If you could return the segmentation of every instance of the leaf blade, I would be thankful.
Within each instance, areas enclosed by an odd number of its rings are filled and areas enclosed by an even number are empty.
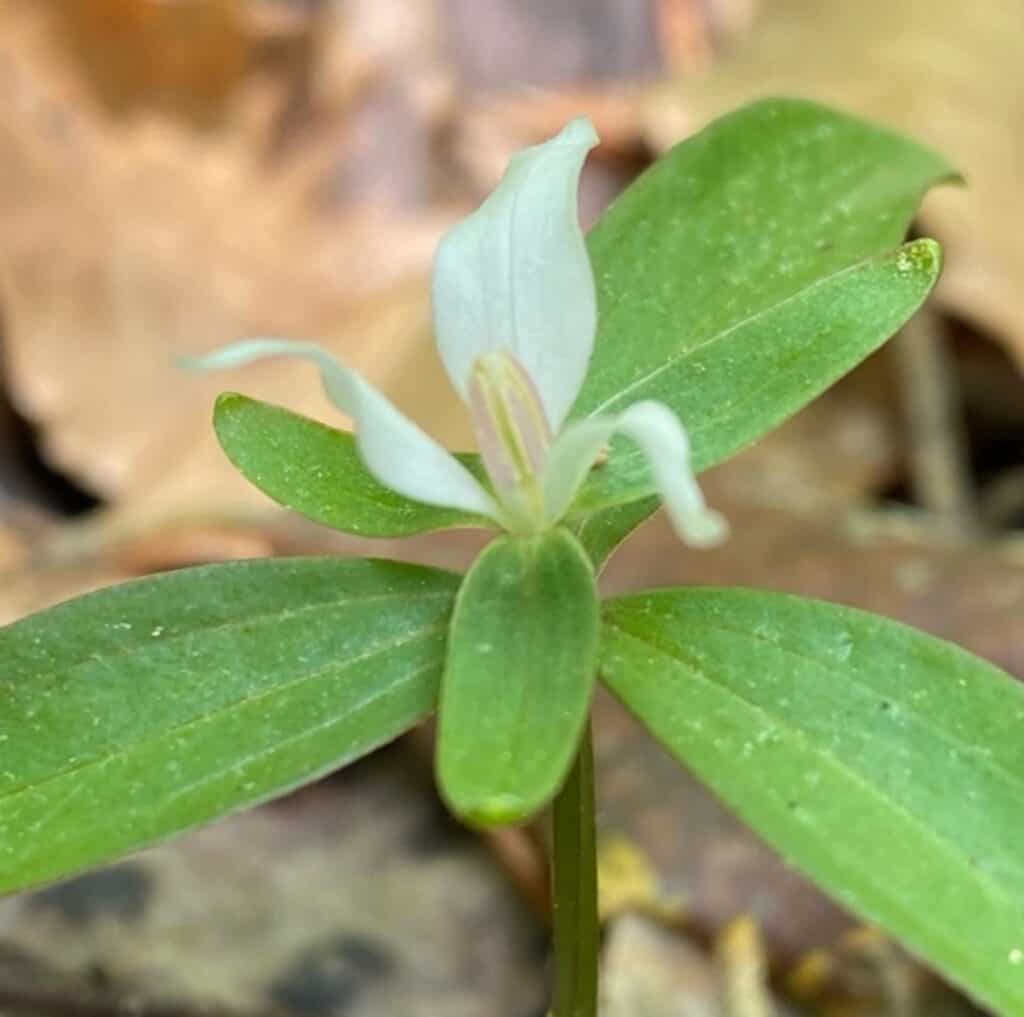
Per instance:
[[[213,423],[219,441],[230,461],[248,480],[276,502],[330,528],[367,537],[400,537],[459,526],[493,528],[494,522],[459,510],[435,507],[408,499],[379,483],[366,468],[359,455],[353,435],[280,407],[236,393],[224,393],[216,400]],[[456,456],[480,479],[484,474],[477,455],[463,454]]]
[[[938,278],[942,255],[933,241],[920,240],[820,280],[802,294],[773,307],[665,364],[644,389],[644,396],[672,405],[682,419],[694,421],[688,430],[697,472],[726,459],[822,393],[835,379],[883,344],[924,300]],[[577,532],[597,563],[613,548],[637,501],[651,496],[655,489],[647,464],[636,446],[621,440],[614,447],[614,460],[592,473],[574,504],[570,518],[585,516]],[[721,401],[713,407],[705,404],[711,387],[687,385],[685,374],[713,378],[723,363],[745,365],[730,375],[728,394],[720,389]],[[607,539],[598,530],[610,519],[615,522]],[[827,321],[818,309],[828,306]],[[615,511],[619,505],[629,506],[628,511]]]
[[[1019,857],[1020,804],[1024,799],[1024,752],[1018,732],[1024,720],[1024,688],[1004,673],[951,645],[882,618],[834,605],[748,590],[692,589],[627,597],[610,605],[601,670],[608,684],[678,759],[704,779],[756,829],[828,891],[891,931],[980,997],[1016,1013],[1024,1003],[1023,948],[1024,861]]]
[[[829,322],[829,301],[814,288],[829,279],[840,284],[852,268],[892,254],[903,238],[922,194],[931,186],[956,177],[942,157],[892,132],[806,101],[773,99],[756,102],[716,121],[666,154],[614,202],[588,237],[599,292],[599,334],[587,379],[572,416],[612,411],[641,398],[659,398],[677,412],[691,433],[694,462],[702,469],[719,462],[763,434],[831,384],[876,347],[918,307],[938,275],[935,248],[908,249],[913,257],[926,253],[933,271],[922,271],[917,291],[892,294],[890,314],[876,317],[864,306],[863,336],[852,329],[830,362],[828,337],[817,328],[816,384],[806,385],[808,372],[770,322],[796,302],[804,307],[803,324]],[[754,406],[731,404],[734,381],[749,369],[791,380],[795,389]],[[617,443],[594,489],[636,481],[636,468],[627,443]],[[606,512],[607,545],[617,528],[624,537],[636,513],[624,508],[616,528],[617,511]],[[746,360],[725,338],[744,328],[764,341],[745,347]],[[663,375],[671,362],[677,365],[671,385]],[[717,414],[719,427],[714,431],[701,424]],[[580,507],[596,493],[584,491]]]
[[[143,580],[87,596],[0,629],[0,656],[5,662],[0,701],[0,893],[62,877],[299,785],[390,740],[433,709],[457,576],[392,563],[313,559],[287,559],[200,567]]]
[[[555,795],[570,766],[586,719],[596,673],[599,615],[593,570],[581,547],[566,530],[554,530],[536,537],[502,537],[491,543],[480,555],[461,587],[453,616],[441,696],[437,760],[438,783],[454,813],[482,826],[523,821]]]

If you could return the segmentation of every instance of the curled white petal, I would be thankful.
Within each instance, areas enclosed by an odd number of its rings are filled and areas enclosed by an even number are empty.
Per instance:
[[[324,389],[330,400],[355,421],[357,446],[368,470],[381,483],[404,496],[431,505],[457,509],[494,518],[500,515],[495,502],[480,484],[458,460],[402,413],[382,394],[324,350],[313,344],[271,339],[252,339],[235,343],[200,357],[186,359],[183,366],[195,370],[233,368],[266,357],[285,355],[314,361],[320,369]]]
[[[599,140],[588,119],[578,117],[548,142],[523,150],[512,159],[499,186],[474,213],[454,227],[443,239],[436,254],[433,279],[433,309],[439,352],[455,388],[467,400],[471,366],[481,354],[506,348],[522,363],[537,386],[552,430],[558,431],[582,385],[593,347],[597,316],[593,275],[578,217],[577,196],[579,178],[587,153]]]
[[[727,532],[727,524],[720,515],[707,507],[690,463],[689,444],[685,430],[674,413],[661,403],[644,401],[633,405],[620,414],[587,418],[569,425],[557,438],[549,453],[545,468],[544,483],[547,517],[552,524],[564,515],[599,454],[614,434],[622,433],[634,440],[648,459],[656,487],[679,538],[695,546],[709,546],[723,539]]]

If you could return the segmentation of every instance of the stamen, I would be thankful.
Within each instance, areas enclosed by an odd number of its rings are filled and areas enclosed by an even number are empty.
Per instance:
[[[537,389],[522,364],[509,352],[503,350],[484,354],[477,358],[472,368],[469,387],[469,404],[480,451],[499,500],[509,517],[508,524],[513,530],[531,532],[544,526],[544,503],[540,480],[547,452],[551,442],[551,432]]]

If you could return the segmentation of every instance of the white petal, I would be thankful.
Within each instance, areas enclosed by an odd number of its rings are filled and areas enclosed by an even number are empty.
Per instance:
[[[728,526],[720,515],[707,507],[690,464],[689,445],[685,430],[674,413],[661,403],[645,401],[633,405],[619,415],[591,417],[569,425],[556,439],[549,453],[545,468],[544,487],[548,519],[553,523],[564,515],[600,452],[615,433],[622,433],[633,439],[646,455],[651,467],[655,484],[675,529],[681,539],[695,546],[708,546],[724,539]]]
[[[382,394],[324,350],[312,344],[270,339],[252,339],[236,343],[200,357],[187,359],[183,365],[190,369],[205,370],[236,367],[266,357],[284,355],[311,360],[319,366],[325,391],[332,402],[355,421],[357,446],[368,470],[382,484],[407,497],[427,504],[458,509],[495,518],[499,513],[494,501],[462,464],[403,414]]]
[[[577,395],[587,370],[596,331],[596,300],[593,275],[578,217],[577,196],[579,177],[587,153],[599,140],[589,120],[579,117],[548,142],[523,150],[513,158],[499,186],[477,210],[445,235],[436,254],[433,279],[433,305],[438,348],[453,384],[466,399],[471,365],[480,354],[506,348],[520,360],[539,390],[551,428],[557,432]]]

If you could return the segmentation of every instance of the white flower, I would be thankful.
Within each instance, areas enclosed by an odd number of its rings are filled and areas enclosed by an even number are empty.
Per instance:
[[[603,448],[616,432],[634,440],[649,460],[655,485],[681,538],[695,544],[709,544],[724,535],[724,521],[706,506],[689,463],[688,437],[675,415],[665,405],[650,401],[638,402],[621,413],[565,422],[586,375],[596,333],[597,309],[593,275],[577,214],[578,181],[586,155],[599,139],[589,120],[573,120],[555,138],[515,155],[498,187],[477,210],[443,237],[435,259],[432,289],[437,346],[454,388],[468,404],[493,495],[452,455],[401,413],[385,396],[316,345],[258,338],[240,342],[190,362],[200,369],[232,367],[266,356],[286,354],[316,361],[329,399],[355,421],[358,447],[369,471],[383,484],[413,500],[487,516],[512,533],[530,534],[552,527],[562,519]]]

